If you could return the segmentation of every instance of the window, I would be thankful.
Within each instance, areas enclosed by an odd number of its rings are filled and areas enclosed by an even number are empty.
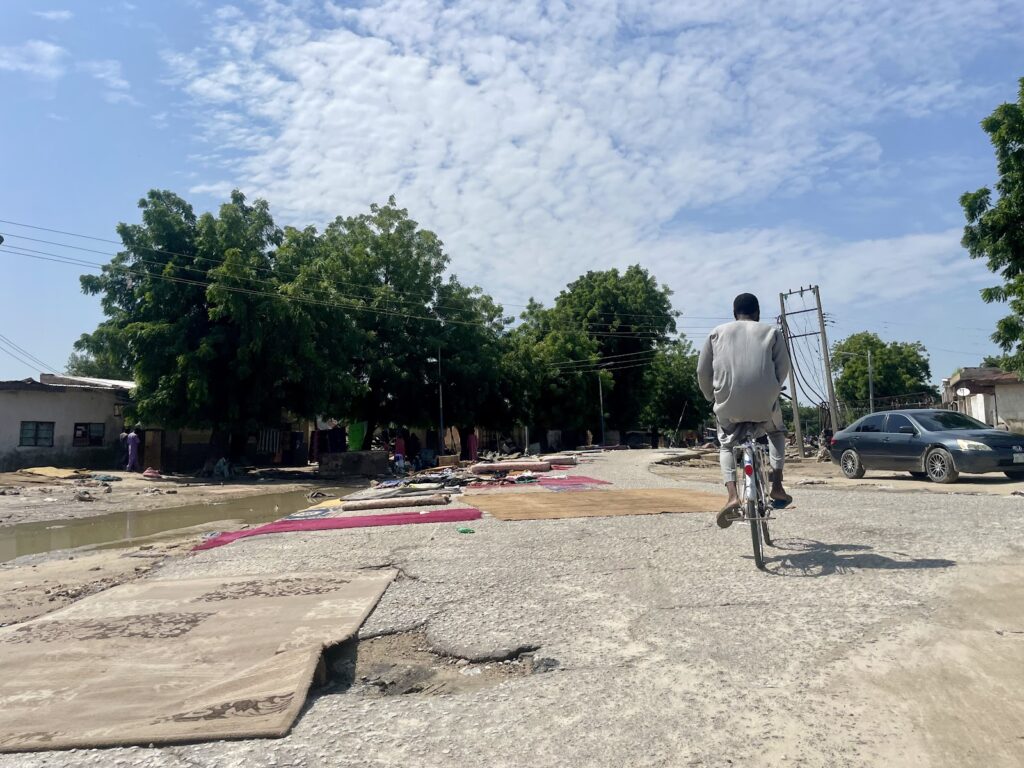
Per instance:
[[[909,427],[913,430],[913,425],[907,417],[897,414],[890,414],[886,426],[886,433],[899,433],[901,427]]]
[[[73,437],[73,446],[78,447],[95,447],[104,445],[105,428],[105,424],[101,423],[75,423]]]
[[[23,421],[21,424],[19,446],[26,447],[53,447],[54,422]]]
[[[862,420],[857,428],[857,432],[864,433],[877,433],[882,431],[883,423],[885,418],[885,414],[878,414],[866,417]]]
[[[951,411],[940,412],[914,414],[916,418],[925,430],[930,431],[963,430],[991,429],[988,425],[963,414]]]

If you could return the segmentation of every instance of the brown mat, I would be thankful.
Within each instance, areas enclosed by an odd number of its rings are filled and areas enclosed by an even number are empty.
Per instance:
[[[324,648],[352,637],[396,574],[388,571],[288,574],[185,580],[144,580],[117,587],[30,622],[0,629],[0,752],[285,736],[302,707]]]
[[[576,491],[572,493],[526,493],[468,494],[463,496],[463,501],[484,511],[501,520],[528,520],[672,513],[705,512],[716,512],[723,504],[723,496],[704,492],[680,489],[632,489],[623,490]]]

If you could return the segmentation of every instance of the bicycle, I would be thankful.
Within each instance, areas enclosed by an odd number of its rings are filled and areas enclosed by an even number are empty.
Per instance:
[[[743,427],[742,441],[733,448],[738,457],[742,451],[743,485],[741,515],[740,522],[746,522],[750,527],[755,564],[759,570],[765,570],[764,545],[773,546],[768,527],[768,521],[774,519],[771,514],[774,506],[769,494],[770,489],[769,464],[766,447],[758,441],[754,424]]]

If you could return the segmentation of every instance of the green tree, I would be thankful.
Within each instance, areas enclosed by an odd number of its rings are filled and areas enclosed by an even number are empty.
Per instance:
[[[874,395],[876,399],[922,393],[935,396],[937,392],[931,382],[931,371],[927,352],[921,342],[884,342],[875,333],[861,332],[852,335],[834,345],[832,353],[833,367],[837,375],[835,386],[837,399],[848,405],[852,403],[867,404],[869,397],[869,383],[867,357],[868,349],[872,354],[874,385]]]
[[[312,279],[320,279],[326,296],[346,308],[335,313],[352,323],[356,336],[350,370],[359,384],[344,412],[368,423],[364,447],[368,447],[377,426],[437,424],[439,376],[452,422],[467,426],[507,421],[507,404],[502,397],[496,361],[501,358],[501,336],[506,322],[500,307],[478,289],[464,286],[453,276],[444,278],[449,259],[437,234],[421,228],[391,197],[386,205],[372,205],[369,214],[337,218],[320,237],[318,257],[305,269]]]
[[[590,429],[595,432],[600,419],[598,404],[598,376],[602,377],[603,386],[610,390],[613,385],[611,373],[599,371],[599,345],[583,328],[569,326],[561,322],[557,312],[543,306],[531,299],[521,317],[522,323],[507,335],[501,367],[508,394],[511,413],[521,422],[539,427]]]
[[[211,461],[226,450],[229,435],[247,433],[262,424],[278,422],[285,408],[302,415],[315,415],[346,380],[317,381],[310,374],[319,364],[307,336],[313,324],[312,304],[290,291],[293,275],[282,272],[274,250],[285,240],[263,200],[249,205],[237,190],[218,212],[197,217],[188,202],[170,192],[153,190],[140,202],[142,224],[117,226],[124,248],[98,275],[81,277],[84,292],[100,296],[106,318],[95,332],[80,340],[80,348],[117,350],[136,381],[135,402],[138,418],[168,427],[211,427]]]
[[[655,431],[672,434],[678,429],[693,429],[708,419],[711,413],[711,404],[706,401],[697,384],[697,356],[689,342],[685,340],[678,340],[661,345],[656,351],[651,363],[644,373],[644,389],[646,398],[640,413],[640,422]]]
[[[669,342],[676,330],[675,320],[677,313],[671,307],[671,291],[638,265],[632,265],[622,273],[615,269],[588,272],[567,286],[557,297],[548,322],[554,330],[561,328],[582,333],[591,339],[596,350],[597,363],[611,374],[611,379],[604,399],[608,425],[612,429],[626,430],[640,425],[641,412],[647,399],[647,371],[655,357],[658,346]]]
[[[966,220],[962,243],[972,258],[985,258],[989,269],[1002,278],[1003,284],[983,289],[980,294],[986,303],[1001,302],[1007,304],[1011,313],[999,320],[992,338],[1013,360],[1009,362],[1016,371],[1024,371],[1024,238],[1024,77],[1019,82],[1018,102],[999,105],[980,125],[988,135],[996,154],[998,179],[995,185],[996,200],[991,189],[986,187],[962,195],[960,201]]]
[[[439,378],[443,390],[445,410],[451,423],[455,422],[464,437],[476,426],[501,429],[510,427],[514,419],[510,397],[512,393],[503,378],[502,362],[506,348],[505,329],[510,320],[504,316],[502,308],[478,288],[464,286],[452,275],[438,290],[435,310],[440,320],[436,346],[440,354]]]
[[[95,353],[89,351],[75,352],[71,353],[65,366],[66,375],[117,380],[131,380],[132,374],[130,369],[124,361],[102,349],[98,349]],[[88,334],[82,337],[91,340]]]

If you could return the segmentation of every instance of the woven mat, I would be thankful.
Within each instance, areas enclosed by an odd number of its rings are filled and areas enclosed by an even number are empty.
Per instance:
[[[46,616],[0,630],[0,752],[156,744],[286,735],[300,711],[324,649],[352,637],[375,605],[396,573],[387,571],[284,574],[186,580],[143,580],[114,588]]]
[[[590,490],[559,494],[537,493],[470,494],[463,495],[463,500],[501,520],[527,520],[671,513],[705,512],[710,513],[722,507],[723,499],[720,495],[697,491],[678,489],[632,489],[628,490]]]

